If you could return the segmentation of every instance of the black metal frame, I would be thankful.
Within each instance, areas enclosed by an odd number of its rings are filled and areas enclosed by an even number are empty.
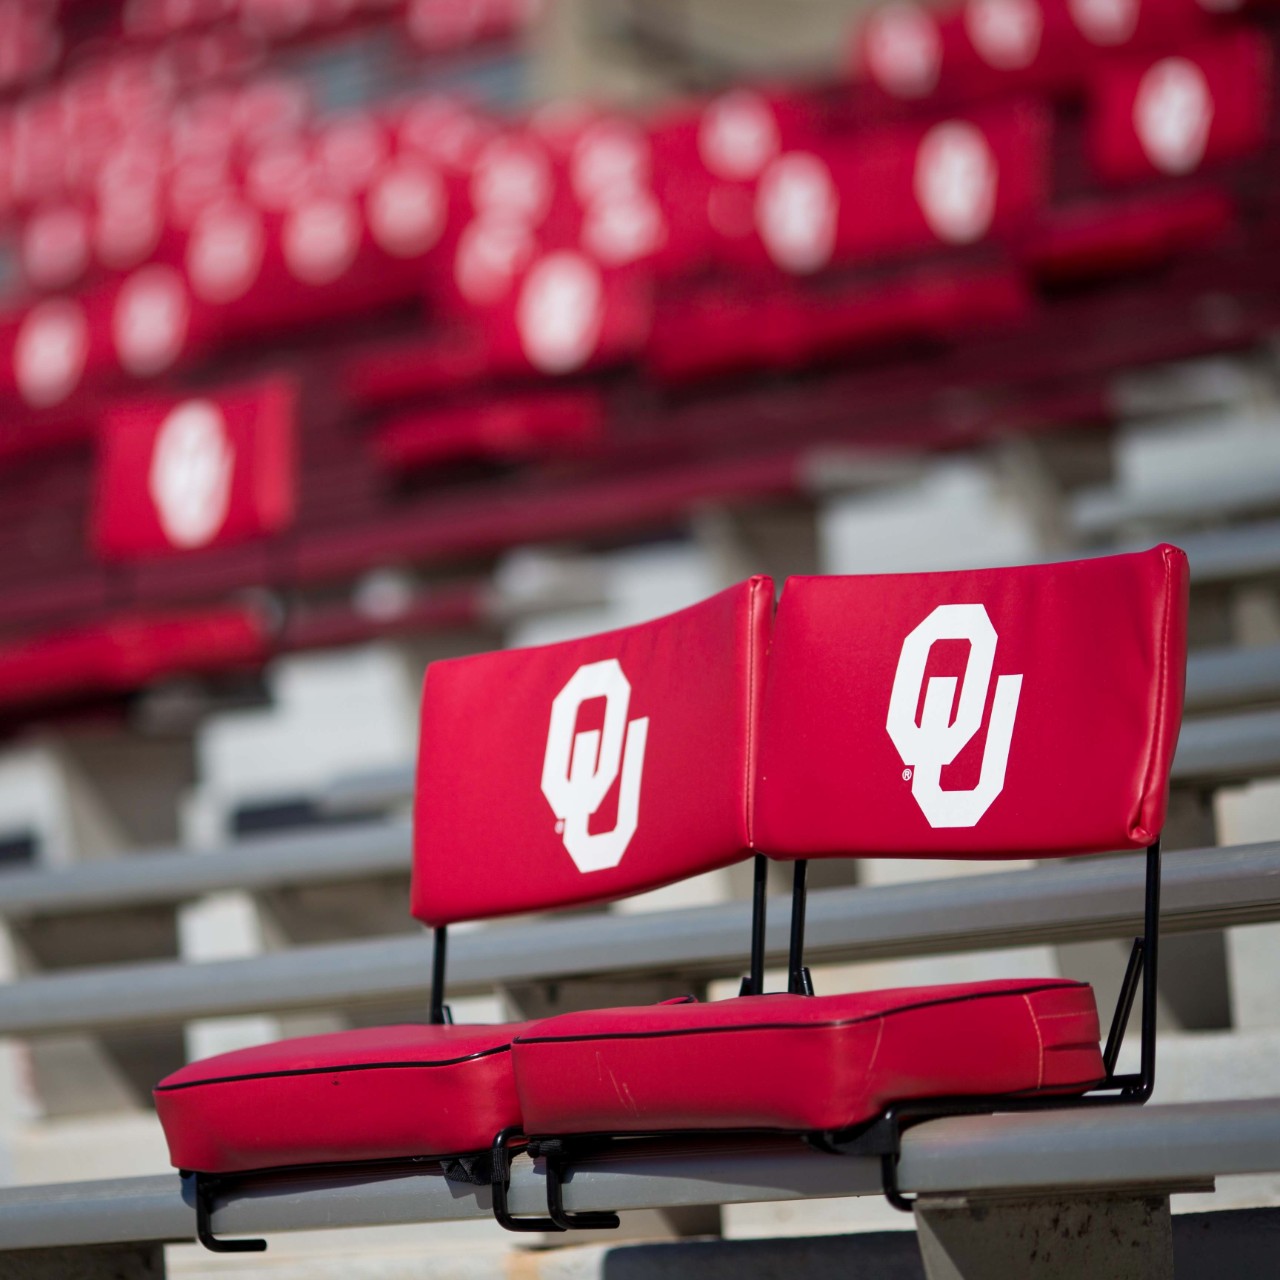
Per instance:
[[[769,861],[764,855],[756,854],[753,860],[753,886],[750,966],[749,973],[742,979],[739,992],[740,996],[764,994],[764,972],[766,937],[767,886]]]
[[[451,1009],[444,1001],[447,953],[447,926],[438,926],[433,929],[433,952],[429,1012],[429,1022],[433,1025],[451,1025],[453,1020]]]

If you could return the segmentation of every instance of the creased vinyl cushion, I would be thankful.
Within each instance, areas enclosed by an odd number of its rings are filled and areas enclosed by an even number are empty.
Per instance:
[[[457,1154],[488,1148],[498,1130],[521,1123],[512,1070],[511,1038],[528,1024],[485,1026],[401,1025],[299,1038],[218,1055],[183,1067],[160,1083],[155,1090],[155,1102],[175,1167],[207,1173],[225,1173],[285,1166]]]
[[[820,997],[781,994],[738,998],[710,1004],[674,1004],[567,1014],[537,1023],[515,1039],[515,1075],[527,1133],[645,1132],[726,1128],[808,1131],[843,1128],[870,1119],[892,1101],[953,1095],[1079,1091],[1103,1078],[1096,1004],[1089,985],[1061,979],[1031,979],[903,989]]]

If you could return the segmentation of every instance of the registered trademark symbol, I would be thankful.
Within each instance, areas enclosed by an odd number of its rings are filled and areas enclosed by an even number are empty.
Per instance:
[[[555,829],[558,834],[563,834],[565,828],[565,824],[563,820],[558,820],[555,824]]]
[[[904,768],[902,772],[902,777],[903,781],[910,781],[912,777],[912,770],[909,768]]]

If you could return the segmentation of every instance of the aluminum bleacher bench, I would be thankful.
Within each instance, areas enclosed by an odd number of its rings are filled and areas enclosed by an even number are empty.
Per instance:
[[[918,1210],[933,1197],[978,1196],[1013,1188],[1060,1203],[1077,1196],[1146,1188],[1158,1194],[1203,1187],[1217,1176],[1280,1171],[1280,1097],[1254,1100],[1079,1112],[957,1117],[918,1126],[904,1134],[899,1172],[902,1189],[922,1195]],[[797,1141],[774,1137],[719,1147],[714,1144],[636,1144],[635,1151],[584,1154],[563,1189],[567,1208],[583,1212],[690,1205],[747,1203],[879,1194],[880,1172],[876,1158],[823,1154]],[[447,1180],[439,1163],[422,1163],[319,1177],[298,1171],[247,1176],[227,1188],[213,1214],[215,1227],[226,1232],[281,1232],[484,1218],[491,1214],[489,1187]],[[180,1188],[171,1175],[0,1189],[0,1260],[6,1251],[70,1247],[89,1255],[112,1246],[193,1239],[191,1179]],[[514,1213],[538,1213],[547,1203],[542,1163],[519,1158],[513,1166],[509,1201]],[[120,1277],[120,1271],[92,1272],[86,1263],[83,1275]],[[58,1277],[32,1269],[23,1275]]]
[[[292,948],[251,958],[206,963],[154,962],[41,974],[0,986],[0,1035],[31,1036],[174,1024],[190,1019],[272,1011],[325,1010],[420,998],[433,955],[430,939],[414,935]],[[1143,927],[1144,856],[1120,855],[940,880],[816,890],[806,898],[806,955],[814,963],[846,963],[1004,948],[1035,940],[1054,943],[1131,936]],[[750,913],[746,903],[729,903],[632,914],[586,914],[565,919],[510,923],[461,933],[449,943],[450,991],[460,996],[489,993],[497,986],[558,983],[590,976],[604,982],[673,973],[690,986],[739,973]],[[1185,932],[1280,920],[1280,841],[1247,846],[1176,851],[1163,855],[1161,932]],[[771,900],[765,937],[767,964],[785,964],[789,944],[788,921]]]
[[[348,1032],[243,1050],[189,1065],[157,1086],[157,1103],[175,1165],[193,1172],[199,1239],[218,1251],[265,1248],[261,1240],[220,1241],[210,1226],[218,1190],[248,1173],[305,1166],[324,1176],[349,1177],[368,1162],[437,1159],[457,1178],[492,1182],[494,1215],[511,1230],[550,1230],[617,1225],[614,1213],[571,1211],[562,1197],[569,1161],[605,1142],[706,1133],[758,1141],[760,1132],[792,1134],[828,1151],[878,1155],[890,1201],[905,1206],[896,1180],[900,1132],[907,1122],[957,1112],[1147,1100],[1154,1084],[1155,966],[1159,902],[1159,837],[1180,713],[1185,659],[1186,559],[1165,546],[1144,554],[1061,565],[955,574],[790,581],[779,614],[766,684],[761,678],[771,626],[772,584],[759,578],[681,614],[585,641],[434,664],[425,683],[417,810],[413,912],[436,930],[430,1025]],[[815,997],[803,962],[805,855],[1046,856],[1148,846],[1145,915],[1104,1050],[1090,987],[1058,978]],[[602,1010],[501,1027],[452,1027],[443,1000],[446,926],[464,920],[612,898],[745,858],[757,850],[750,970],[738,1000]],[[765,995],[764,861],[759,851],[795,862],[788,992]],[[545,1159],[546,1215],[515,1217],[507,1200],[511,1149],[527,1147]],[[1117,1076],[1115,1059],[1140,981],[1144,989],[1141,1071]],[[1036,699],[1012,750],[1024,678]],[[1096,646],[1096,609],[1109,621],[1105,648]]]

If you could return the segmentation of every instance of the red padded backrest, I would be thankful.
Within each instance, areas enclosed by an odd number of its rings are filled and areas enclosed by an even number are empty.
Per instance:
[[[274,533],[291,524],[296,494],[297,387],[291,379],[276,377],[181,400],[142,400],[120,403],[105,415],[100,434],[101,451],[94,514],[94,543],[103,559],[126,560],[226,545]]]
[[[784,857],[851,855],[995,857],[1044,856],[1147,846],[1159,835],[1166,811],[1168,775],[1180,724],[1185,668],[1188,565],[1183,551],[1164,545],[1148,552],[1052,565],[946,573],[789,579],[779,607],[762,714],[754,831],[760,851]]]
[[[1178,53],[1128,58],[1102,65],[1093,78],[1086,144],[1095,168],[1106,180],[1123,181],[1161,176],[1181,178],[1210,164],[1252,154],[1266,146],[1270,125],[1274,53],[1268,40],[1259,32],[1242,28],[1190,43]]]
[[[750,804],[760,683],[774,600],[771,579],[756,577],[685,610],[647,623],[575,641],[433,663],[425,676],[416,796],[413,914],[430,925],[617,898],[729,864],[745,856],[750,844]]]

